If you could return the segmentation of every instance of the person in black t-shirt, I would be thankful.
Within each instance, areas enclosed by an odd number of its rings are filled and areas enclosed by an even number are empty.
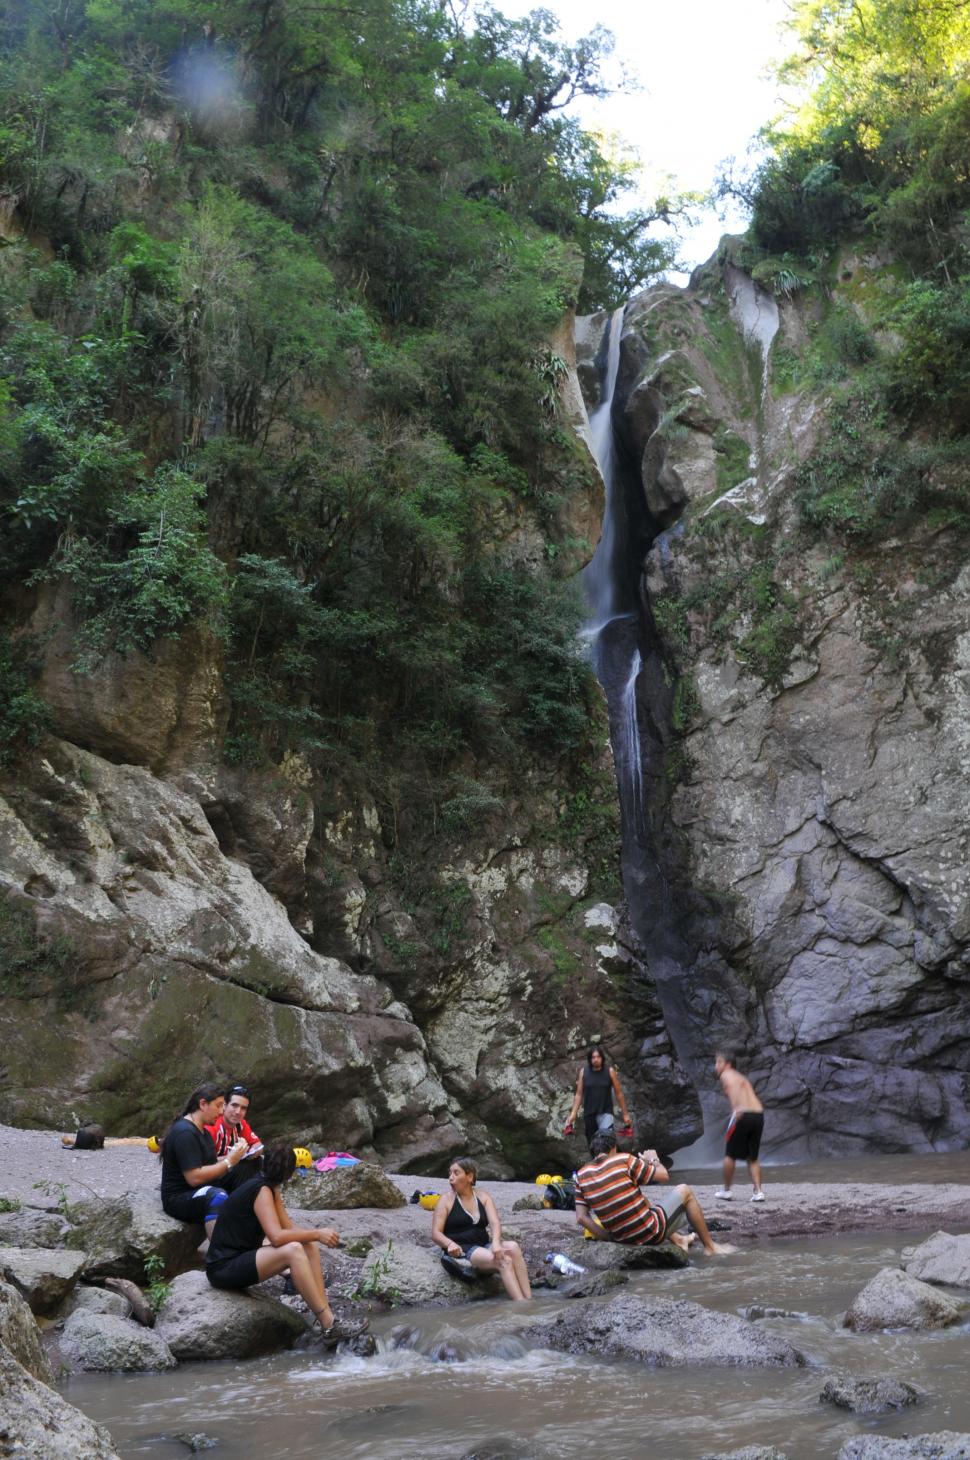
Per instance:
[[[281,1187],[295,1172],[296,1160],[294,1149],[277,1143],[265,1151],[262,1174],[252,1175],[230,1195],[220,1210],[206,1257],[206,1275],[212,1286],[230,1290],[248,1288],[270,1277],[288,1271],[295,1287],[313,1313],[326,1339],[336,1340],[355,1336],[367,1324],[337,1324],[327,1297],[319,1246],[336,1247],[339,1243],[338,1233],[332,1228],[296,1229],[282,1202]]]
[[[580,1068],[572,1108],[564,1129],[564,1136],[572,1135],[576,1118],[581,1105],[583,1109],[585,1134],[588,1145],[598,1130],[614,1129],[614,1114],[613,1099],[614,1093],[620,1105],[625,1128],[617,1134],[632,1135],[632,1124],[625,1098],[616,1070],[610,1065],[601,1046],[593,1045],[588,1051],[586,1065]]]
[[[209,1236],[219,1209],[235,1186],[250,1173],[236,1170],[249,1149],[245,1140],[239,1140],[222,1158],[217,1158],[213,1140],[204,1127],[215,1122],[222,1114],[226,1098],[219,1086],[209,1081],[193,1092],[181,1116],[172,1123],[161,1142],[160,1159],[162,1164],[161,1193],[163,1208],[168,1215],[185,1222],[204,1223]]]

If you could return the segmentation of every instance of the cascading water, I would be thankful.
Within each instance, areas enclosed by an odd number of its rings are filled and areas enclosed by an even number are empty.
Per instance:
[[[639,645],[638,604],[635,588],[624,568],[630,557],[626,536],[627,520],[612,413],[620,362],[620,349],[624,310],[621,306],[612,315],[606,331],[606,357],[601,400],[590,420],[590,434],[593,453],[603,479],[605,498],[601,537],[593,557],[583,574],[583,584],[591,613],[582,633],[591,645],[593,665],[607,698],[624,833],[637,841],[642,837],[644,812],[641,751],[637,703],[637,683],[642,667]]]

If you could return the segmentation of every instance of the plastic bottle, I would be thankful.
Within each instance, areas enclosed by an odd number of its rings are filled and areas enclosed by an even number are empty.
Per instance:
[[[586,1272],[585,1268],[569,1259],[565,1254],[549,1252],[544,1260],[557,1272],[566,1276],[580,1275]]]

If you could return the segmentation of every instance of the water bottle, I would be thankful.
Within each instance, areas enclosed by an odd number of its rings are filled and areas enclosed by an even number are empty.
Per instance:
[[[568,1258],[564,1253],[550,1253],[546,1255],[545,1262],[561,1275],[568,1276],[579,1275],[585,1273],[586,1269]]]

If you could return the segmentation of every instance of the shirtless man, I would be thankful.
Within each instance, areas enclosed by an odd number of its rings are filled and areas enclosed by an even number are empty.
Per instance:
[[[764,1122],[763,1106],[750,1081],[733,1066],[732,1058],[719,1051],[715,1058],[715,1071],[732,1109],[732,1114],[727,1130],[726,1152],[723,1163],[723,1187],[715,1193],[716,1199],[733,1200],[731,1189],[737,1159],[746,1160],[754,1189],[751,1200],[756,1203],[765,1201],[760,1163],[758,1159]]]

